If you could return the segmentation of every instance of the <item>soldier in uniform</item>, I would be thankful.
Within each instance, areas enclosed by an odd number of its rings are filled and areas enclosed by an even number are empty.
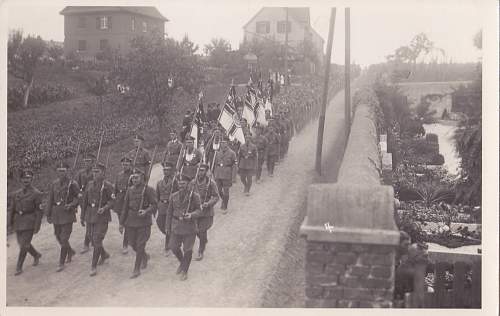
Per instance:
[[[106,167],[101,163],[97,163],[92,170],[93,176],[93,180],[89,182],[83,198],[81,218],[87,218],[86,222],[91,231],[92,244],[94,248],[92,259],[90,276],[95,276],[97,273],[97,264],[103,264],[110,256],[105,250],[103,246],[103,241],[108,229],[108,224],[111,220],[111,215],[110,210],[113,205],[112,195],[114,190],[113,185],[104,179],[104,175]]]
[[[283,159],[288,149],[290,138],[290,134],[288,122],[285,120],[284,111],[281,111],[279,115],[278,124],[279,124],[280,134],[280,151],[279,155],[280,159]]]
[[[170,140],[167,144],[167,149],[166,156],[164,160],[165,161],[170,163],[176,166],[180,154],[183,146],[181,142],[178,140],[177,133],[173,129],[170,133]]]
[[[127,157],[131,159],[133,163],[133,168],[138,168],[142,170],[149,170],[150,164],[152,163],[151,158],[149,151],[143,148],[143,144],[144,138],[141,134],[137,134],[134,138],[134,149],[133,149],[127,153]],[[145,184],[148,181],[149,175],[146,175]]]
[[[167,210],[170,197],[172,194],[178,191],[178,186],[175,180],[175,168],[173,163],[167,161],[162,164],[164,174],[164,178],[156,183],[156,196],[158,203],[158,215],[156,219],[157,226],[160,230],[165,236],[165,243],[164,247],[165,255],[168,256],[169,254],[169,243],[170,235],[167,235],[165,226],[166,222]]]
[[[253,139],[253,143],[256,145],[258,154],[257,164],[256,171],[256,183],[260,183],[261,176],[262,172],[262,168],[267,155],[268,140],[267,139],[265,135],[263,135],[263,127],[262,125],[258,125],[255,131],[255,135]]]
[[[185,146],[185,150],[183,154],[181,168],[181,173],[190,178],[190,180],[194,178],[196,174],[197,168],[198,170],[198,165],[201,161],[203,156],[200,150],[194,147],[194,138],[190,136],[186,136]]]
[[[123,170],[119,172],[115,179],[114,184],[114,198],[113,209],[117,214],[119,219],[123,207],[123,203],[126,192],[130,185],[131,178],[132,172],[132,160],[128,157],[124,155],[121,160]],[[127,231],[123,235],[122,253],[127,255],[128,251]]]
[[[122,234],[124,229],[128,231],[128,242],[136,253],[136,257],[135,261],[134,270],[131,278],[137,278],[140,274],[140,268],[146,268],[149,257],[145,250],[146,244],[150,237],[151,233],[152,217],[157,208],[157,203],[155,193],[153,189],[147,186],[145,182],[145,172],[135,167],[132,177],[132,185],[127,191],[124,199],[123,208],[120,217],[120,225],[119,229]]]
[[[219,201],[219,196],[217,186],[215,182],[211,177],[207,176],[207,172],[209,168],[209,164],[202,163],[200,166],[197,179],[193,179],[190,183],[188,188],[189,192],[194,187],[195,192],[199,195],[201,202],[201,212],[200,216],[197,220],[197,232],[196,234],[200,241],[198,251],[198,256],[194,259],[198,261],[203,259],[204,252],[208,241],[207,231],[212,226],[213,222],[214,211],[213,207]]]
[[[67,163],[62,162],[57,165],[58,178],[53,182],[49,190],[49,196],[47,204],[47,222],[53,224],[55,236],[61,247],[59,264],[57,272],[63,271],[66,260],[70,262],[75,252],[71,247],[69,241],[72,231],[74,222],[76,222],[76,216],[77,206],[79,202],[78,195],[79,191],[79,187],[77,183],[69,179],[68,174],[69,167]]]
[[[214,174],[220,195],[222,199],[222,203],[221,208],[223,210],[223,214],[227,214],[227,209],[229,198],[229,190],[232,185],[232,173],[236,163],[237,158],[235,152],[228,147],[228,139],[225,135],[220,144],[220,150],[216,152],[214,163]]]
[[[268,147],[266,160],[267,162],[267,171],[269,176],[273,178],[275,163],[279,156],[279,141],[280,143],[279,137],[275,130],[274,124],[270,124],[268,128],[268,132],[266,136],[266,137],[268,141]]]
[[[80,190],[79,195],[79,201],[80,209],[82,208],[83,196],[87,186],[88,182],[92,180],[92,167],[94,163],[96,157],[91,153],[87,153],[83,158],[83,167],[77,174],[76,180],[77,180]],[[83,247],[80,253],[85,253],[90,250],[89,246],[91,241],[90,229],[87,225],[86,229]]]
[[[18,275],[22,273],[23,264],[28,252],[34,259],[33,266],[38,265],[41,254],[35,249],[31,243],[34,234],[39,232],[43,215],[43,210],[41,209],[42,193],[36,188],[32,186],[33,174],[31,170],[23,170],[21,174],[21,181],[23,188],[16,191],[12,194],[9,213],[10,213],[10,224],[16,232],[17,240],[20,248],[15,275]]]
[[[200,197],[195,191],[189,191],[187,187],[189,178],[181,174],[178,180],[179,190],[171,196],[169,206],[167,210],[167,221],[166,225],[167,233],[170,234],[171,228],[170,248],[179,261],[180,264],[177,270],[181,280],[186,280],[188,271],[192,257],[192,251],[196,236],[195,219],[199,217],[201,213],[200,206]],[[181,245],[183,249],[180,249]]]
[[[252,178],[255,172],[256,166],[257,166],[258,152],[257,148],[253,142],[251,136],[250,132],[245,133],[245,144],[241,145],[238,154],[238,172],[240,176],[241,181],[244,186],[244,193],[246,196],[250,196],[250,191],[252,184]]]

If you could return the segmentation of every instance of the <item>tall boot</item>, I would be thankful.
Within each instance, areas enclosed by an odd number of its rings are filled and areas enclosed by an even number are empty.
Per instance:
[[[104,247],[101,246],[100,249],[101,249],[100,252],[100,259],[98,263],[98,265],[103,265],[105,261],[106,260],[110,257],[109,253],[106,252],[104,248]]]
[[[27,254],[27,250],[23,248],[22,247],[19,253],[16,269],[15,275],[18,275],[22,273],[22,269],[24,262],[25,259]]]
[[[33,266],[37,266],[42,255],[30,244],[30,246],[28,250],[28,253],[33,256],[34,259]]]
[[[131,278],[137,278],[140,274],[140,270],[141,264],[144,254],[143,250],[138,252],[136,252],[136,257],[135,261],[134,270],[132,275]]]
[[[90,276],[95,276],[97,273],[97,266],[100,255],[101,257],[102,248],[100,247],[94,247],[92,259]]]
[[[205,251],[207,241],[200,238],[200,241],[198,251],[198,256],[194,259],[197,261],[201,261],[203,259],[204,253],[204,249]]]
[[[187,279],[187,273],[191,262],[192,256],[192,250],[188,250],[184,255],[184,259],[181,265],[182,265],[182,271],[179,279],[183,281]]]
[[[64,265],[68,251],[68,248],[65,246],[64,246],[61,248],[60,255],[59,265],[56,271],[58,272],[62,272],[60,271],[64,270]]]
[[[180,248],[175,248],[177,249],[173,249],[172,251],[177,258],[179,260],[180,264],[176,272],[176,274],[177,274],[181,273],[183,265],[182,265],[184,258],[184,257]]]

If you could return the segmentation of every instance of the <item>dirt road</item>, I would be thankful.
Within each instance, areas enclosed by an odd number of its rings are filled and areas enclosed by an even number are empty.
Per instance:
[[[35,236],[33,244],[43,255],[39,266],[31,267],[32,260],[28,255],[23,275],[13,276],[18,250],[14,235],[9,236],[10,246],[7,250],[7,306],[124,306],[161,307],[166,306],[189,307],[259,307],[263,305],[263,294],[271,281],[279,263],[279,259],[285,251],[289,231],[303,207],[307,192],[307,185],[313,181],[314,156],[316,143],[317,123],[312,123],[291,141],[288,157],[276,167],[275,178],[268,177],[265,170],[262,184],[254,184],[250,197],[243,196],[242,186],[239,181],[232,187],[228,214],[222,215],[217,204],[214,224],[209,233],[209,241],[203,262],[192,261],[188,281],[180,281],[175,273],[178,263],[174,256],[164,257],[162,253],[163,236],[156,227],[152,226],[152,236],[146,248],[152,257],[149,264],[138,279],[129,279],[133,267],[135,255],[132,251],[125,255],[121,255],[121,236],[118,231],[116,214],[110,224],[104,244],[111,257],[104,265],[99,267],[97,276],[89,278],[91,253],[76,256],[63,272],[56,273],[59,248],[54,237],[52,226],[44,225],[40,233]],[[327,123],[330,115],[334,117],[342,113],[343,92],[334,97],[328,110]],[[71,241],[73,248],[80,250],[85,230],[75,222]],[[160,168],[155,165],[152,181],[160,177]],[[325,132],[325,144],[331,136]]]

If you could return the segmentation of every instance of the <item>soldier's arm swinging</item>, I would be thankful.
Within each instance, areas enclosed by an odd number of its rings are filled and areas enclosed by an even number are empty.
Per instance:
[[[35,222],[35,227],[34,232],[35,234],[38,233],[41,227],[41,224],[43,216],[43,211],[41,207],[42,199],[42,193],[38,191],[34,194],[36,194],[34,201],[35,205],[34,206],[36,215]]]
[[[51,224],[52,222],[52,211],[54,200],[54,189],[52,184],[49,188],[49,194],[46,207],[46,215],[48,223]]]

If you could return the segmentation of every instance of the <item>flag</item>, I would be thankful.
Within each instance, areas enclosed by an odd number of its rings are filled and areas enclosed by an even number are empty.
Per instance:
[[[265,115],[265,100],[261,98],[257,98],[257,102],[254,109],[256,120],[260,125],[267,126],[267,121]]]
[[[198,105],[196,112],[194,114],[192,123],[191,127],[190,136],[194,138],[194,148],[198,148],[200,144],[199,139],[200,141],[200,133],[202,128],[202,124],[206,121],[205,116],[202,99],[204,94],[200,91]]]
[[[235,121],[233,121],[233,123],[227,131],[229,137],[232,142],[234,139],[238,140],[241,144],[245,144],[245,139],[242,127]]]
[[[230,128],[234,120],[233,117],[236,113],[236,110],[229,99],[230,96],[228,96],[228,101],[227,99],[223,107],[219,116],[218,121],[221,125],[226,131]]]
[[[243,109],[243,113],[242,115],[247,121],[250,127],[254,126],[256,121],[256,117],[254,111],[257,100],[254,89],[253,89],[249,87],[247,91],[247,95],[246,95]]]

